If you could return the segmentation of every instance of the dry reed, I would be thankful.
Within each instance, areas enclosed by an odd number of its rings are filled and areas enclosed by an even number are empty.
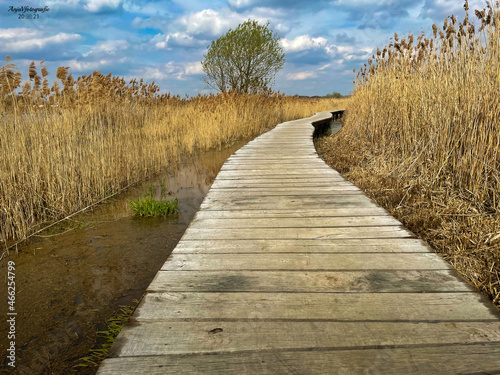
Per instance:
[[[500,301],[500,148],[500,16],[498,3],[476,12],[478,26],[469,20],[468,3],[465,1],[466,18],[459,23],[454,16],[447,17],[442,28],[433,25],[433,35],[401,38],[396,33],[390,45],[376,52],[358,74],[354,93],[346,111],[345,126],[340,133],[321,146],[330,164],[344,173],[413,230],[424,238],[468,279],[499,305]]]
[[[168,94],[158,95],[158,86],[135,80],[128,83],[122,78],[97,72],[74,79],[65,66],[57,69],[57,79],[50,88],[47,80],[48,72],[43,61],[39,63],[40,76],[34,62],[30,65],[29,78],[21,89],[22,76],[8,56],[5,63],[0,70],[0,243],[6,245],[16,239],[23,238],[47,223],[77,211],[133,183],[166,169],[178,160],[181,156],[229,144],[239,139],[255,136],[284,121],[309,116],[318,111],[334,108],[340,102],[332,99],[315,100],[294,98],[277,93],[250,96],[233,93],[182,98]]]

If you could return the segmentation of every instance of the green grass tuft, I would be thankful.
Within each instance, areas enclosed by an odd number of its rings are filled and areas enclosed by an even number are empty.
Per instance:
[[[178,199],[176,198],[170,201],[162,200],[157,200],[152,197],[152,195],[148,195],[144,197],[137,200],[130,200],[129,202],[130,206],[133,211],[135,216],[148,217],[153,217],[166,216],[178,213]]]

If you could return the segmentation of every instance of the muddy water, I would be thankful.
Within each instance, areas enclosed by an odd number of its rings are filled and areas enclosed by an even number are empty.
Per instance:
[[[206,152],[183,162],[174,172],[154,178],[146,183],[131,189],[110,202],[104,204],[90,212],[78,216],[18,247],[18,255],[13,253],[0,263],[0,276],[4,281],[0,295],[0,342],[2,350],[2,361],[6,356],[8,346],[7,333],[7,261],[15,261],[16,291],[16,367],[14,371],[4,362],[0,372],[22,374],[69,374],[76,370],[72,367],[96,345],[96,332],[105,328],[104,321],[118,311],[120,305],[132,305],[134,299],[140,299],[144,291],[182,236],[225,160],[249,140],[245,140],[223,151]],[[179,214],[174,217],[157,219],[147,218],[134,218],[128,204],[129,199],[143,196],[151,184],[154,188],[155,194],[179,198]],[[75,368],[79,374],[92,374],[95,370],[88,368]]]

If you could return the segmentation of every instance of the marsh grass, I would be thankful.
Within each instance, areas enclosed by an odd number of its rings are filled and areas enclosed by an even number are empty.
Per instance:
[[[500,305],[500,92],[500,18],[498,3],[476,12],[477,23],[470,21],[466,2],[467,17],[460,22],[453,16],[447,18],[442,27],[434,25],[432,36],[419,35],[416,39],[413,34],[401,39],[396,33],[390,45],[377,51],[357,75],[355,91],[347,105],[344,128],[336,135],[320,145],[330,164],[345,174],[416,233],[422,236],[461,273],[495,302]]]
[[[43,61],[39,64],[31,63],[25,86],[21,87],[21,74],[8,57],[0,72],[0,245],[5,246],[17,239],[22,239],[50,223],[62,218],[127,187],[159,173],[176,164],[181,156],[188,156],[200,151],[223,147],[240,139],[257,136],[283,121],[310,116],[315,112],[345,106],[340,99],[303,99],[275,93],[249,96],[232,93],[184,98],[167,94],[160,95],[158,85],[135,80],[127,82],[122,78],[97,72],[74,79],[65,66],[57,69],[57,79],[50,88],[47,78],[48,73]],[[16,88],[23,91],[14,94]]]

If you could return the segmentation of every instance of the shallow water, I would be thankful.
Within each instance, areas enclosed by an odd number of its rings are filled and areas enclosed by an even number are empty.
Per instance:
[[[69,374],[74,370],[81,374],[91,374],[95,372],[89,368],[73,368],[80,358],[87,355],[96,342],[96,332],[105,328],[104,321],[118,311],[120,305],[132,305],[134,299],[140,299],[144,291],[184,233],[225,160],[249,140],[244,140],[223,151],[205,152],[182,162],[176,171],[155,178],[120,195],[90,212],[76,216],[41,236],[35,237],[18,247],[18,255],[13,252],[0,263],[0,274],[5,283],[1,290],[0,309],[3,317],[7,317],[7,261],[15,261],[16,302],[16,367],[14,372],[4,361],[0,373],[31,374]],[[170,199],[176,196],[179,200],[179,215],[167,218],[134,218],[128,204],[129,199],[143,196],[151,183],[155,187],[156,196],[160,196],[164,184],[163,195]],[[8,346],[7,334],[9,327],[5,318],[0,321],[0,342],[4,359]]]

